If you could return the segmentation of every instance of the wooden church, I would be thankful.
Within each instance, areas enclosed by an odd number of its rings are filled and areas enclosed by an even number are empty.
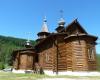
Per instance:
[[[37,34],[38,35],[37,44],[33,47],[29,45],[31,44],[25,45],[29,47],[24,48],[26,49],[20,50],[15,50],[13,53],[13,68],[16,70],[33,70],[34,72],[41,71],[47,74],[55,73],[58,74],[61,72],[65,72],[70,71],[74,72],[77,71],[95,71],[97,67],[96,62],[96,48],[95,48],[97,37],[92,35],[88,34],[85,30],[76,19],[69,24],[70,25],[65,26],[65,21],[62,17],[60,20],[56,29],[56,32],[52,33],[51,34],[48,30],[46,17],[43,22],[42,31]]]

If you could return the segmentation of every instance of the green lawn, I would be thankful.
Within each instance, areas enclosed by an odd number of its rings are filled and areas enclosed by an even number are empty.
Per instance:
[[[42,75],[32,74],[17,74],[10,72],[0,72],[0,80],[37,80],[38,79],[48,77],[46,75]]]
[[[41,80],[42,78],[66,78],[66,80],[72,79],[75,80],[73,79],[78,80],[82,80],[80,79],[84,80],[82,79],[87,80],[100,80],[100,76],[91,76],[93,77],[87,76],[82,77],[78,76],[49,76],[45,75],[33,74],[17,74],[9,72],[0,72],[0,80]],[[44,80],[46,79],[42,79]]]

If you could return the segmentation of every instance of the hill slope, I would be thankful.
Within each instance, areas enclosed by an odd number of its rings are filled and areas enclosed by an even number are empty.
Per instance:
[[[100,54],[97,54],[97,61],[98,71],[100,71]]]
[[[6,64],[10,65],[11,63],[11,55],[13,50],[15,49],[19,49],[24,48],[24,43],[27,41],[24,39],[16,38],[3,36],[0,36],[0,63],[5,64]],[[31,42],[34,46],[35,42],[35,41],[31,41]]]

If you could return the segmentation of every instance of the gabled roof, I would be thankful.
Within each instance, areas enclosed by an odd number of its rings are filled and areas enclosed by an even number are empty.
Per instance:
[[[22,49],[17,49],[13,51],[13,53],[23,51],[35,51],[35,49],[33,48],[26,48]]]
[[[98,38],[98,37],[93,35],[87,34],[78,34],[78,36],[74,34],[72,35],[70,35],[64,38],[65,39],[71,38],[74,37],[87,37],[92,38],[95,42]]]
[[[48,36],[46,37],[48,38],[45,38],[40,42],[35,45],[35,47],[38,46],[43,43],[47,41],[45,40],[49,40],[47,39],[52,40],[52,37],[55,37],[57,35],[66,35],[67,37],[67,33],[52,33]]]
[[[73,25],[76,24],[78,28],[80,28],[84,33],[88,34],[86,31],[80,24],[77,20],[76,18],[75,20],[74,20],[69,24],[66,26],[65,30],[66,32],[72,29],[73,27],[74,29]]]
[[[47,41],[45,40],[53,40],[50,38],[54,37],[53,38],[57,35],[66,35],[66,39],[68,37],[70,37],[73,35],[77,35],[75,34],[70,34],[70,35],[67,33],[73,30],[74,30],[75,27],[79,29],[79,31],[80,29],[82,33],[79,33],[81,37],[82,36],[87,36],[95,39],[96,41],[97,39],[97,37],[92,35],[89,35],[86,31],[80,24],[77,20],[76,18],[75,20],[74,20],[68,25],[63,29],[61,30],[65,32],[59,33],[52,33],[48,36],[46,36],[48,37],[44,39],[40,42],[35,45],[35,47],[36,47],[44,43],[45,42]]]

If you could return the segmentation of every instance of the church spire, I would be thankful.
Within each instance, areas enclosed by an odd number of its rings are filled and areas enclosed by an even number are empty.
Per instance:
[[[48,29],[46,17],[45,15],[43,22],[42,28],[42,32],[49,32]]]
[[[37,42],[39,42],[44,39],[50,34],[48,30],[46,17],[44,17],[42,28],[42,31],[37,34],[38,36]]]

